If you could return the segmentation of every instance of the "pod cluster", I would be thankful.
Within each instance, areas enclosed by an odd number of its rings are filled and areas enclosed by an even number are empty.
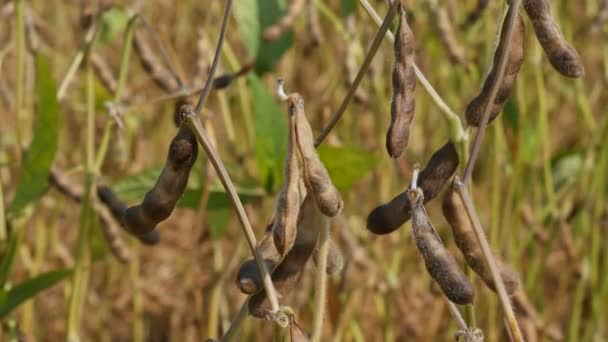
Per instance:
[[[277,198],[273,219],[256,247],[271,275],[272,282],[279,295],[283,295],[294,288],[307,262],[315,253],[320,229],[330,217],[338,216],[344,205],[340,193],[333,184],[327,171],[316,151],[311,127],[305,115],[303,99],[297,94],[293,94],[288,97],[289,125],[288,152],[286,156],[284,171],[284,184]],[[265,317],[268,311],[266,293],[263,287],[263,281],[254,260],[250,259],[242,264],[237,275],[236,283],[241,292],[251,295],[249,302],[249,313],[257,317]],[[343,263],[343,257],[336,244],[330,240],[328,262],[326,273],[331,274],[341,271]]]

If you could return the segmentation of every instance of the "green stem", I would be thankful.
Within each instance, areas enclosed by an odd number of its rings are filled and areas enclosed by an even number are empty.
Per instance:
[[[0,177],[0,246],[3,246],[7,238],[6,220],[5,209],[4,201],[3,188],[2,182]]]
[[[17,144],[19,148],[19,154],[21,148],[25,145],[23,128],[24,122],[24,108],[25,66],[26,53],[25,38],[25,0],[18,0],[16,3],[16,19],[17,37],[16,66],[16,111],[17,115],[16,126],[16,132]]]

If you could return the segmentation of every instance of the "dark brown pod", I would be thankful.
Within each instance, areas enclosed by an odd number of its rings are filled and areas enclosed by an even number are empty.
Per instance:
[[[444,246],[432,225],[428,217],[423,204],[423,194],[419,187],[407,191],[408,198],[412,206],[411,210],[412,222],[412,233],[418,249],[423,257],[425,264],[427,270],[440,287],[448,299],[457,304],[472,304],[474,300],[474,288],[471,282],[462,271],[454,258]]]
[[[467,263],[479,276],[483,281],[492,291],[496,292],[496,288],[492,276],[491,272],[483,256],[483,253],[475,235],[474,229],[468,217],[463,202],[452,186],[446,193],[443,199],[442,208],[444,216],[451,227],[456,245],[460,250],[464,256]],[[506,292],[510,295],[514,294],[520,286],[520,281],[516,272],[503,262],[497,259],[498,268],[502,280],[505,286]]]
[[[328,241],[328,252],[327,259],[326,272],[328,275],[332,275],[337,274],[343,270],[344,264],[344,258],[342,253],[340,249],[335,242],[335,241],[330,238]],[[318,249],[315,249],[313,253],[313,259],[315,266],[318,266]]]
[[[415,50],[414,39],[414,35],[407,22],[405,10],[399,5],[399,16],[400,20],[394,44],[395,63],[392,76],[393,96],[391,107],[391,122],[386,137],[386,145],[388,153],[392,158],[396,158],[400,156],[408,145],[411,124],[414,119],[416,78],[414,68]]]
[[[420,173],[418,179],[418,183],[424,194],[424,198],[425,204],[437,196],[444,186],[454,173],[458,166],[458,155],[453,144],[454,143],[448,142],[431,156],[430,160]],[[367,219],[367,229],[373,233],[381,235],[393,232],[410,218],[410,204],[405,191],[395,197],[389,202],[373,209]]]
[[[301,201],[299,187],[300,178],[301,178],[300,172],[296,132],[296,117],[292,111],[293,107],[290,107],[289,120],[289,133],[287,155],[285,161],[284,173],[285,183],[278,197],[275,212],[274,224],[272,229],[274,242],[279,253],[283,256],[292,248],[296,237],[299,210]]]
[[[498,115],[501,111],[506,101],[510,96],[518,73],[523,63],[524,57],[524,38],[525,28],[523,20],[519,15],[517,8],[510,6],[504,19],[500,35],[499,43],[494,53],[492,68],[485,80],[480,94],[470,102],[466,109],[466,119],[468,124],[476,127],[480,124],[484,110],[490,97],[492,88],[496,81],[500,61],[503,55],[508,54],[505,68],[501,82],[493,102],[490,106],[490,111],[487,124],[491,123]],[[513,16],[517,16],[511,37],[510,42],[510,50],[505,52],[505,47],[507,43],[507,25]]]
[[[304,104],[303,100],[299,94],[293,94],[288,97],[288,102],[290,114],[296,118],[296,135],[299,151],[302,158],[303,174],[304,182],[307,190],[312,193],[321,212],[327,216],[333,217],[339,214],[343,208],[344,204],[340,193],[332,182],[327,170],[316,152],[312,130],[304,112]]]
[[[164,167],[160,175],[152,189],[147,192],[141,204],[130,207],[125,211],[123,225],[125,229],[135,235],[144,235],[154,230],[157,224],[169,217],[186,187],[191,169],[197,157],[198,146],[195,136],[186,126],[182,126],[173,140],[170,145],[167,159]]]
[[[524,0],[523,5],[528,16],[532,22],[536,36],[550,62],[555,69],[563,75],[572,78],[578,78],[584,76],[584,67],[576,50],[567,43],[552,13],[551,1],[547,0]]]
[[[478,0],[476,5],[474,9],[468,14],[466,19],[462,26],[466,28],[472,25],[479,20],[479,19],[487,7],[488,3],[489,5],[489,0]]]
[[[127,205],[119,199],[116,195],[110,188],[106,186],[101,185],[97,187],[97,195],[101,203],[105,205],[109,209],[111,214],[117,222],[122,222],[124,218],[124,214],[127,208]],[[154,230],[148,233],[141,235],[136,236],[143,244],[151,246],[160,243],[160,233],[158,229],[154,229]]]
[[[263,281],[258,271],[256,263],[254,259],[250,259],[243,263],[238,272],[236,282],[238,288],[245,294],[252,294],[263,289]],[[272,222],[267,229],[262,239],[258,243],[257,247],[258,252],[263,259],[269,272],[272,272],[281,260],[281,256],[277,250],[273,241],[272,234]]]
[[[276,290],[278,294],[283,295],[287,293],[292,289],[299,279],[306,263],[310,258],[316,245],[318,236],[318,230],[327,218],[321,213],[315,202],[314,197],[309,194],[305,199],[301,207],[296,240],[291,250],[283,259],[273,272],[271,277]],[[264,317],[268,310],[265,307],[267,297],[264,288],[250,297],[249,304],[249,309],[251,314],[256,317]]]

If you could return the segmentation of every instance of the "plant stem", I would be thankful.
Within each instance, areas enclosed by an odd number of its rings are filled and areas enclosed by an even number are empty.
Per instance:
[[[273,313],[279,312],[279,306],[276,292],[269,273],[263,260],[256,248],[256,238],[243,206],[232,182],[219,156],[215,150],[198,117],[193,111],[191,107],[187,107],[185,115],[185,122],[195,135],[205,151],[232,203],[248,243],[250,249],[256,261],[259,271],[262,276],[265,288]]]
[[[220,31],[212,65],[206,82],[202,92],[196,105],[194,109],[194,113],[198,115],[201,111],[213,85],[213,81],[219,60],[219,58],[224,40],[225,34],[227,29],[227,25],[232,6],[232,0],[226,0],[226,2],[222,24]]]
[[[4,248],[4,242],[6,241],[7,237],[6,221],[5,216],[5,209],[3,193],[3,187],[1,177],[0,178],[0,246]]]
[[[511,45],[511,39],[515,25],[519,17],[518,10],[521,0],[512,0],[508,6],[507,12],[505,20],[509,20],[503,28],[507,30],[505,37],[504,48],[499,58],[498,68],[495,80],[491,88],[490,95],[484,106],[482,118],[473,141],[469,158],[466,165],[464,173],[462,177],[462,181],[465,187],[467,185],[472,174],[479,152],[487,126],[491,109],[501,84],[508,60],[509,53]]]
[[[468,135],[465,130],[458,115],[449,107],[437,92],[426,78],[420,69],[414,64],[415,73],[418,80],[423,86],[444,115],[444,118],[448,126],[450,134],[450,138],[454,143],[459,144],[468,139]],[[381,25],[381,19],[373,7],[368,0],[358,0],[371,18],[375,21],[377,25]],[[393,43],[395,39],[394,35],[390,30],[386,32],[386,37]]]
[[[510,332],[515,342],[523,341],[523,339],[511,304],[503,282],[500,276],[497,265],[481,224],[468,192],[467,186],[458,178],[455,181],[457,191],[464,205],[468,216],[472,224],[478,241],[482,250],[483,255],[490,269],[495,286],[504,311]]]
[[[315,299],[314,310],[315,314],[311,339],[312,342],[321,342],[323,324],[325,319],[326,294],[327,284],[327,274],[326,270],[327,266],[327,259],[329,247],[330,219],[326,217],[319,233],[318,248],[318,261],[316,271],[315,294]]]
[[[23,133],[23,118],[25,75],[25,61],[26,57],[25,36],[25,0],[18,0],[16,3],[16,19],[17,33],[16,72],[16,107],[16,134],[18,150],[20,156],[22,147],[25,143]]]
[[[232,321],[228,330],[220,340],[222,342],[234,341],[236,338],[236,334],[249,313],[248,308],[248,298],[242,305],[236,317]]]
[[[327,125],[323,129],[315,141],[315,147],[318,147],[321,143],[335,126],[345,111],[353,97],[361,81],[365,75],[370,65],[380,46],[385,35],[388,30],[392,20],[397,12],[396,8],[400,1],[393,1],[380,27],[375,36],[372,44],[357,74],[348,91],[346,96],[338,109],[334,114]]]
[[[85,35],[80,47],[72,61],[65,75],[58,88],[57,95],[57,99],[58,101],[62,100],[65,94],[70,83],[74,77],[90,48],[95,37],[98,29],[97,20],[91,25]]]
[[[95,129],[94,125],[95,111],[94,74],[90,63],[86,63],[87,112],[85,134],[85,192],[83,198],[77,244],[76,264],[72,284],[67,324],[67,337],[68,341],[80,341],[78,336],[81,316],[81,310],[85,300],[86,288],[90,258],[89,234],[93,218],[90,199],[95,180],[94,167],[94,137]]]

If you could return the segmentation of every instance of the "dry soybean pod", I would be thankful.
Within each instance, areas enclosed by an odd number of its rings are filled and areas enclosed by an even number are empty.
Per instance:
[[[576,50],[567,43],[552,13],[551,0],[524,0],[523,5],[525,10],[533,25],[536,36],[544,51],[553,67],[564,76],[572,78],[578,78],[584,76],[584,67]]]
[[[600,8],[592,23],[592,32],[595,33],[601,32],[603,28],[608,22],[608,0],[602,0],[601,3]]]
[[[407,195],[411,205],[412,227],[412,233],[418,249],[422,255],[428,272],[438,284],[448,299],[457,304],[472,304],[474,300],[474,288],[471,282],[462,271],[454,258],[444,246],[431,223],[428,217],[423,204],[424,196],[421,188],[415,188],[407,190]]]
[[[302,204],[300,211],[296,240],[290,252],[285,256],[281,262],[272,273],[272,280],[277,292],[283,295],[292,289],[300,277],[302,271],[306,263],[310,258],[316,245],[319,230],[325,218],[318,207],[312,195],[308,194]],[[267,310],[263,307],[266,300],[266,294],[263,288],[249,299],[249,308],[252,315],[258,317],[264,317]]]
[[[301,12],[304,6],[304,0],[292,0],[284,16],[280,18],[278,22],[275,24],[266,28],[263,33],[264,40],[269,41],[275,41],[282,37],[288,29],[292,27],[297,17]]]
[[[182,125],[177,134],[170,144],[167,159],[164,167],[153,188],[147,192],[141,204],[134,206],[128,208],[125,212],[123,223],[125,229],[135,235],[144,235],[154,230],[157,224],[169,217],[186,187],[191,169],[197,157],[198,147],[196,139],[194,135],[186,125]]]
[[[109,210],[113,218],[118,222],[122,222],[124,218],[124,214],[127,209],[127,205],[119,199],[113,191],[109,187],[105,186],[97,186],[97,196],[102,204]],[[148,245],[157,245],[160,241],[160,233],[158,229],[154,229],[154,230],[144,235],[136,236],[143,244]]]
[[[414,40],[414,35],[407,22],[405,10],[400,4],[399,9],[399,24],[394,43],[395,62],[392,76],[393,96],[391,106],[391,122],[386,137],[386,146],[388,153],[392,158],[396,158],[400,156],[408,145],[411,124],[414,119],[416,78],[414,68],[415,51]]]
[[[258,271],[256,263],[254,259],[250,259],[242,264],[237,274],[236,284],[243,294],[253,294],[263,289],[263,281]],[[272,222],[267,228],[263,238],[258,243],[256,248],[266,264],[267,269],[270,271],[274,270],[275,268],[281,260],[281,256],[277,250],[273,241],[272,230]]]
[[[492,68],[485,80],[480,94],[470,102],[466,109],[466,120],[469,125],[477,127],[481,121],[484,109],[489,98],[493,85],[496,81],[500,61],[504,54],[508,54],[503,77],[497,93],[491,107],[488,120],[488,124],[492,122],[498,115],[502,109],[503,105],[510,96],[518,73],[523,63],[524,57],[524,38],[525,28],[523,20],[518,13],[518,9],[510,5],[508,11],[503,21],[499,42],[494,54]],[[510,51],[504,51],[507,44],[507,26],[512,16],[519,16],[516,20],[511,36]]]
[[[426,203],[436,197],[457,169],[458,165],[458,155],[452,142],[448,142],[433,154],[427,164],[418,176],[418,184],[424,194],[424,202]],[[410,219],[410,210],[411,206],[405,191],[387,203],[379,206],[373,209],[368,216],[367,221],[367,229],[376,234],[387,234],[392,232],[399,228],[405,222]]]
[[[315,148],[312,130],[304,112],[304,104],[303,100],[299,94],[293,94],[288,97],[288,103],[290,112],[296,119],[296,136],[298,144],[298,149],[302,158],[303,172],[303,176],[306,188],[313,195],[318,206],[322,213],[327,216],[334,217],[340,213],[344,205],[340,192],[333,184],[327,170],[320,159]]]
[[[492,291],[497,292],[492,277],[491,272],[485,260],[480,246],[477,240],[474,230],[468,217],[463,203],[454,188],[451,186],[444,196],[442,204],[442,208],[444,216],[451,227],[456,245],[460,250],[464,256],[467,263],[479,276]],[[503,262],[498,262],[499,272],[508,294],[511,295],[515,293],[520,286],[520,281],[518,275],[507,265]]]
[[[344,258],[342,253],[340,249],[335,242],[335,241],[330,238],[328,241],[328,251],[326,272],[328,275],[332,275],[337,274],[343,270],[344,264]],[[318,249],[313,250],[313,261],[316,267],[318,265]]]
[[[288,253],[294,243],[296,237],[298,216],[301,199],[299,190],[300,172],[296,133],[296,125],[297,113],[294,106],[289,106],[289,121],[288,144],[287,154],[284,167],[285,183],[278,197],[275,212],[274,224],[272,229],[274,242],[279,253],[283,256]]]

